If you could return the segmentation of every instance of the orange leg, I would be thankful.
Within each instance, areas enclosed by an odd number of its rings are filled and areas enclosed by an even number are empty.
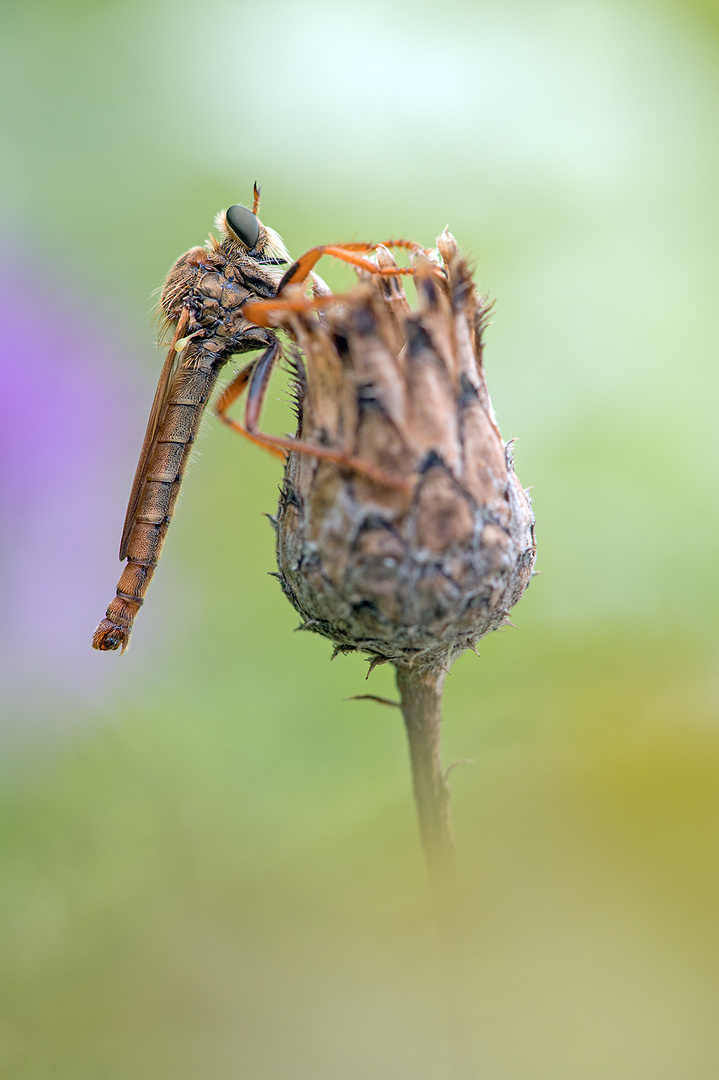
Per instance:
[[[322,245],[309,250],[287,271],[278,288],[278,296],[287,285],[303,282],[323,255],[330,255],[372,273],[386,276],[409,275],[413,273],[412,268],[396,267],[388,267],[380,268],[357,253],[371,251],[381,245],[358,242],[329,245]],[[386,246],[401,247],[413,250],[422,250],[410,241],[387,241]]]
[[[242,370],[222,394],[216,407],[217,414],[222,421],[244,437],[284,460],[286,452],[294,452],[333,462],[357,472],[380,484],[402,490],[409,489],[409,481],[389,474],[353,455],[312,444],[302,440],[271,435],[258,430],[259,419],[269,381],[279,350],[279,342],[274,342],[259,359]],[[358,242],[319,246],[309,250],[288,270],[278,287],[276,299],[245,303],[242,314],[257,326],[271,326],[273,313],[314,310],[328,303],[342,301],[342,296],[297,297],[285,298],[281,294],[288,285],[303,283],[323,255],[330,255],[379,276],[412,275],[413,269],[403,267],[379,267],[358,253],[375,250],[378,246],[395,247],[416,251],[423,250],[415,242],[394,239],[382,245]],[[248,389],[244,426],[227,414],[227,409]]]
[[[273,325],[272,314],[280,312],[307,312],[333,302],[340,302],[344,299],[341,294],[315,297],[311,299],[302,297],[283,298],[281,294],[287,285],[303,283],[321,257],[330,255],[379,276],[412,275],[413,269],[400,267],[379,267],[356,253],[370,251],[380,246],[402,248],[415,251],[422,250],[416,242],[404,240],[391,240],[381,244],[369,244],[362,242],[319,246],[308,251],[288,270],[278,287],[277,298],[273,300],[248,302],[243,306],[243,314],[256,325],[269,327]]]
[[[216,407],[217,414],[223,422],[243,436],[284,461],[288,452],[295,452],[334,462],[339,465],[353,470],[380,484],[403,490],[410,486],[407,480],[391,475],[353,455],[293,438],[284,438],[260,432],[257,427],[270,376],[279,352],[279,342],[274,342],[260,358],[243,369],[221,395]],[[248,388],[248,397],[245,414],[245,426],[226,414],[227,410],[242,394]]]
[[[258,361],[253,361],[238,373],[232,381],[224,390],[215,407],[216,414],[227,425],[254,444],[260,446],[274,456],[284,461],[285,453],[281,450],[269,445],[264,441],[254,435],[235,420],[227,415],[227,411],[235,401],[244,393],[256,367]]]
[[[343,302],[346,298],[341,294],[320,295],[312,298],[300,295],[272,300],[263,300],[246,302],[242,309],[242,314],[253,323],[259,326],[268,327],[275,325],[271,316],[276,313],[295,312],[309,312],[326,306],[330,304]]]

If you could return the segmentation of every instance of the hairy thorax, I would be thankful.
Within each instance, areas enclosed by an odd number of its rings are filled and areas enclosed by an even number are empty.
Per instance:
[[[267,345],[267,331],[256,327],[242,316],[242,307],[251,298],[274,296],[276,288],[271,274],[264,271],[231,241],[226,241],[214,250],[199,247],[193,248],[180,257],[169,272],[160,297],[160,309],[170,323],[178,321],[182,310],[190,312],[185,337],[195,337],[197,351],[224,358],[238,351],[245,351],[256,338],[256,348]]]

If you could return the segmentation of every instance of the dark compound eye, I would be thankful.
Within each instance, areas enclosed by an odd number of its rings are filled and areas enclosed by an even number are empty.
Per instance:
[[[226,212],[226,221],[229,228],[238,239],[250,249],[254,248],[259,238],[259,224],[257,218],[249,208],[237,204],[230,207]]]

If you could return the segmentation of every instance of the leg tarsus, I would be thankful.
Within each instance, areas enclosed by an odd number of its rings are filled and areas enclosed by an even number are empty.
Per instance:
[[[265,445],[269,448],[276,447],[288,452],[292,452],[333,462],[339,466],[349,469],[380,485],[400,490],[409,490],[411,485],[409,480],[389,473],[379,467],[364,461],[354,455],[294,438],[285,438],[264,433],[255,429],[245,432],[251,439]]]

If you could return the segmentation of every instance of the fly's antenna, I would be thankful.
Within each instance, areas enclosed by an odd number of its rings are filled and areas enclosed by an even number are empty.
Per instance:
[[[260,197],[261,189],[256,180],[253,185],[253,194],[254,198],[253,207],[253,213],[256,217],[258,215],[260,204]]]

